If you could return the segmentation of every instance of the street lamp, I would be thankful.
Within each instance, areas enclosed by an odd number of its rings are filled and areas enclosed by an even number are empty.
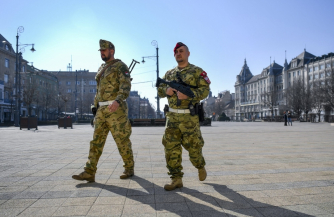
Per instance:
[[[30,49],[32,52],[36,51],[34,48],[34,44],[19,44],[19,34],[24,32],[24,28],[25,27],[21,26],[17,28],[16,45],[16,64],[15,83],[16,94],[15,101],[15,127],[19,127],[20,107],[21,107],[20,104],[21,93],[20,89],[21,89],[20,79],[19,68],[20,70],[19,60],[19,58],[21,63],[22,52],[24,52],[24,47],[32,45],[32,48]],[[21,47],[20,50],[20,54],[18,51],[19,46]]]
[[[159,59],[158,50],[159,50],[158,46],[158,42],[155,40],[154,39],[151,43],[151,45],[156,47],[156,56],[146,56],[141,58],[143,58],[142,62],[144,65],[145,61],[144,59],[147,58],[156,57],[157,68],[156,73],[157,71],[157,79],[159,76]],[[160,109],[159,97],[157,93],[157,98],[156,96],[157,102],[157,118],[161,118]]]

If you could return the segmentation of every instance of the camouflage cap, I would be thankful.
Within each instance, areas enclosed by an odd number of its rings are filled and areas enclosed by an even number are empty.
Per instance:
[[[111,49],[115,49],[115,46],[111,42],[106,40],[100,39],[99,43],[100,45],[100,49],[98,50],[106,50],[107,48]]]

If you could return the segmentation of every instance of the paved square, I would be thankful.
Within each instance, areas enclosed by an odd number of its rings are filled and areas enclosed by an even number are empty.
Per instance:
[[[71,175],[82,172],[88,155],[89,142],[92,138],[93,130],[90,125],[74,125],[74,129],[59,129],[55,126],[40,126],[38,131],[19,130],[18,128],[0,128],[0,216],[209,216],[334,216],[334,127],[327,123],[304,123],[294,122],[292,127],[286,127],[281,123],[267,123],[213,122],[212,127],[201,127],[205,143],[203,151],[207,164],[208,178],[203,182],[199,182],[197,171],[190,162],[187,151],[183,151],[184,187],[171,192],[164,191],[163,187],[169,180],[165,163],[163,147],[161,143],[164,127],[133,127],[132,139],[135,162],[135,176],[127,180],[120,180],[119,175],[123,172],[122,161],[115,144],[110,134],[99,162],[95,183],[88,183],[72,180]]]

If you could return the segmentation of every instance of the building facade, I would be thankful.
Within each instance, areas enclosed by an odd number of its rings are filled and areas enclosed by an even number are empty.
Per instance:
[[[17,93],[16,88],[16,53],[13,48],[6,38],[4,38],[0,33],[0,123],[9,122],[14,121],[14,116],[16,96]],[[28,62],[22,58],[18,58],[19,68],[19,72],[26,72],[27,64]],[[20,114],[22,114],[22,109],[20,110]],[[22,105],[21,103],[21,109]],[[22,95],[22,90],[21,93]]]
[[[297,79],[301,79],[305,85],[311,85],[312,81],[319,79],[325,79],[333,70],[333,53],[319,57],[316,56],[304,50],[301,54],[291,60],[289,64],[285,58],[284,67],[274,62],[262,70],[260,74],[254,76],[251,72],[245,60],[240,73],[237,76],[235,86],[235,115],[237,120],[271,117],[282,115],[284,110],[286,110],[286,100],[285,93],[288,88],[292,86]]]

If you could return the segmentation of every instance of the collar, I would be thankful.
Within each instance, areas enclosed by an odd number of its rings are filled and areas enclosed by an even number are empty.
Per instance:
[[[189,68],[190,67],[190,63],[188,61],[188,65],[182,69],[181,70],[177,67],[179,66],[177,66],[174,68],[176,72],[177,71],[181,72]]]

